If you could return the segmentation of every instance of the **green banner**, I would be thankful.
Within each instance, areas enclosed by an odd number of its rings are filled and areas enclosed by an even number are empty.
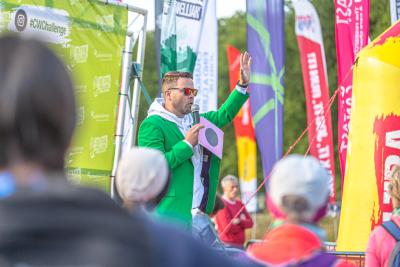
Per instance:
[[[97,1],[81,0],[23,0],[12,0],[4,1],[0,0],[0,32],[14,32],[29,37],[38,38],[50,44],[64,61],[73,74],[78,102],[77,109],[77,130],[73,142],[66,159],[69,176],[74,182],[98,187],[109,192],[111,173],[114,155],[116,122],[121,74],[122,55],[127,29],[128,12],[125,8],[104,4]]]
[[[161,58],[161,68],[160,77],[163,77],[166,72],[171,71],[185,71],[193,73],[196,62],[198,49],[200,41],[207,4],[207,0],[187,0],[183,1],[177,0],[165,0],[163,10],[161,30],[161,46],[160,50]]]

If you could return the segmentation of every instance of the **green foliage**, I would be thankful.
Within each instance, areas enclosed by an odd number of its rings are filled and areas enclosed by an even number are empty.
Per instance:
[[[295,23],[294,13],[288,1],[286,10],[285,27],[285,41],[286,49],[285,72],[284,123],[284,154],[307,126],[305,98],[299,53],[294,28]],[[226,48],[229,43],[243,52],[246,48],[246,20],[245,13],[237,13],[229,18],[220,19],[218,24],[219,30],[218,43],[218,69],[219,73],[218,88],[218,103],[222,103],[227,97],[229,90],[229,78]],[[337,74],[335,40],[334,19],[334,1],[322,0],[312,0],[320,18],[323,36],[327,66],[330,95],[334,93],[337,88]],[[146,53],[144,69],[144,82],[152,97],[157,96],[157,71],[154,41],[154,32],[148,32],[146,46]],[[389,1],[371,0],[370,35],[372,40],[390,26],[390,18]],[[221,177],[229,173],[237,176],[237,156],[233,124],[224,128],[225,135],[223,160],[221,167]],[[332,122],[334,134],[336,178],[338,191],[340,189],[340,170],[337,151],[337,105],[336,100],[332,108]],[[307,132],[292,152],[304,154],[308,147]],[[143,120],[147,113],[148,106],[142,97],[140,106],[139,123]],[[259,154],[258,156],[257,170],[259,182],[263,179]]]

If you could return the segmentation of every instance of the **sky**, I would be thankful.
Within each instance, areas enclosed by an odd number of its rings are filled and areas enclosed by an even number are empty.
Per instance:
[[[233,15],[237,11],[245,11],[246,5],[246,0],[216,0],[217,16],[218,18],[229,17]],[[154,24],[154,0],[123,0],[123,2],[142,8],[147,9],[149,13],[148,14],[148,25],[147,30],[154,30],[155,25]],[[163,0],[156,0],[161,1]]]

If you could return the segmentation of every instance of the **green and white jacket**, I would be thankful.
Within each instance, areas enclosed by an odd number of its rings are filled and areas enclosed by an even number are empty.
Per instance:
[[[195,170],[194,163],[201,168],[201,178],[204,188],[204,194],[199,208],[207,214],[211,213],[214,207],[215,198],[218,184],[218,180],[220,168],[220,159],[204,148],[200,150],[199,145],[192,148],[188,143],[184,141],[184,135],[190,127],[192,123],[192,118],[190,114],[180,118],[164,109],[162,99],[156,99],[152,104],[148,112],[148,116],[140,125],[138,136],[138,145],[158,149],[164,153],[170,169],[171,175],[169,190],[156,209],[157,213],[162,216],[185,223],[189,227],[191,224],[192,217],[191,213],[192,205]],[[233,91],[223,105],[216,111],[211,111],[200,115],[205,118],[220,128],[230,123],[248,98],[248,94],[243,92],[243,88],[237,86],[237,89]]]

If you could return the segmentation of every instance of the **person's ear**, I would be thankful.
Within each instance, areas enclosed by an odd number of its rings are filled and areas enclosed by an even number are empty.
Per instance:
[[[171,94],[172,94],[171,90],[166,90],[164,93],[164,99],[169,100],[171,100]]]

